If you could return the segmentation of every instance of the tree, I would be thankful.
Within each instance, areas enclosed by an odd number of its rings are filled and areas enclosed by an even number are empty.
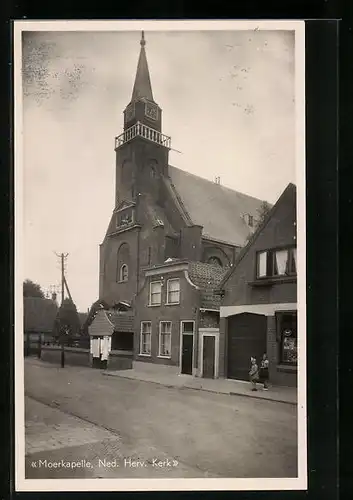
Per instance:
[[[271,209],[271,206],[265,201],[263,201],[257,211],[258,215],[256,226],[257,229],[264,221],[268,214]]]
[[[61,343],[70,344],[73,337],[78,336],[80,332],[80,322],[76,306],[69,298],[65,298],[63,302],[59,309],[54,323],[53,332],[54,337]]]
[[[32,297],[45,298],[44,294],[39,284],[36,283],[29,279],[26,279],[23,283],[23,296],[26,297]]]
[[[245,244],[247,244],[251,238],[254,232],[262,225],[271,209],[271,205],[267,202],[263,200],[260,206],[257,210],[257,217],[256,217],[253,231],[248,234]]]

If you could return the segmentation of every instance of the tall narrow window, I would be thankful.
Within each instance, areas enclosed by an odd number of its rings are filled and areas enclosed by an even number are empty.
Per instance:
[[[141,322],[140,344],[140,354],[145,355],[151,355],[151,322]]]
[[[117,282],[126,281],[128,280],[128,272],[130,261],[130,256],[129,245],[125,242],[120,245],[117,255],[116,279]]]
[[[170,357],[171,355],[171,333],[172,323],[168,321],[162,321],[160,323],[159,346],[159,356],[164,357]]]
[[[123,264],[120,269],[120,280],[121,282],[125,282],[128,281],[128,266],[125,264]]]
[[[169,279],[167,283],[167,304],[178,304],[180,301],[180,282],[179,278],[175,279]]]
[[[288,249],[284,249],[286,250],[279,250],[275,252],[275,259],[274,274],[277,275],[284,275],[287,273],[288,267],[288,256],[289,254]]]
[[[151,282],[150,285],[150,292],[149,305],[161,305],[161,298],[162,292],[161,294],[162,288],[162,283],[160,282]]]
[[[258,277],[263,277],[267,276],[267,252],[261,252],[257,254],[258,261],[257,262],[257,273]]]

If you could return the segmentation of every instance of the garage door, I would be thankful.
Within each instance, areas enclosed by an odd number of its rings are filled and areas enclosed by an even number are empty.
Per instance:
[[[247,313],[236,315],[228,318],[228,359],[227,376],[232,379],[245,380],[250,379],[248,374],[250,367],[250,357],[255,356],[259,364],[263,354],[266,352],[266,343],[267,321],[266,316]]]

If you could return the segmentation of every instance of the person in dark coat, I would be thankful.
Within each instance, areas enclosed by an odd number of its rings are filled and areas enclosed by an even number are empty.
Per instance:
[[[263,384],[263,388],[264,390],[268,390],[269,375],[269,361],[266,353],[265,352],[261,361],[260,370],[260,380]]]

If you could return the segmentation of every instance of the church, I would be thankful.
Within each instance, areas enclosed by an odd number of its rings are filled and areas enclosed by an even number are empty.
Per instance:
[[[169,164],[169,153],[171,149],[171,138],[162,131],[162,110],[154,99],[146,53],[146,41],[142,31],[139,57],[131,99],[124,111],[124,129],[115,139],[116,167],[116,184],[114,206],[105,236],[100,246],[99,297],[92,310],[89,332],[91,339],[91,353],[95,366],[114,368],[113,360],[130,353],[132,366],[140,364],[154,364],[177,373],[212,378],[220,376],[218,363],[222,340],[219,334],[220,298],[217,289],[256,226],[258,213],[263,201],[220,185],[219,179],[213,182],[189,173]]]

